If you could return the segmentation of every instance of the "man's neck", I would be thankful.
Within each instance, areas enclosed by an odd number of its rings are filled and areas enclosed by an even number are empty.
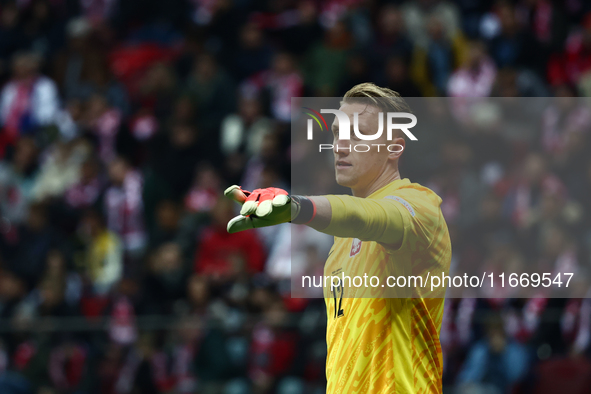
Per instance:
[[[381,176],[365,188],[361,189],[352,189],[353,196],[358,197],[365,198],[369,196],[380,189],[394,181],[401,179],[400,173],[397,168],[394,173],[386,174],[388,175]]]

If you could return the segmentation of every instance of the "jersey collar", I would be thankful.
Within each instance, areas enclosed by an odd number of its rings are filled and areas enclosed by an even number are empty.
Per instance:
[[[371,198],[380,193],[385,189],[388,188],[394,188],[394,190],[410,184],[411,183],[409,179],[407,178],[403,178],[405,179],[397,179],[374,192],[366,198]]]

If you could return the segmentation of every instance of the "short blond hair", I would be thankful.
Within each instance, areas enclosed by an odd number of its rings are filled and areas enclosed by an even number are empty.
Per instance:
[[[344,94],[342,103],[346,103],[361,102],[366,103],[370,102],[377,107],[387,112],[411,112],[410,108],[406,102],[399,93],[389,88],[381,87],[369,82],[356,85]]]

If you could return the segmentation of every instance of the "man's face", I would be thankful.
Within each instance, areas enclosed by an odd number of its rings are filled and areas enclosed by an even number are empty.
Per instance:
[[[354,113],[358,113],[358,124],[360,133],[371,136],[377,132],[379,125],[379,108],[359,103],[345,103],[339,108],[342,112],[346,113],[350,120],[351,130],[351,140],[339,140],[338,118],[336,116],[332,125],[336,180],[338,184],[356,190],[363,190],[376,181],[384,172],[392,160],[396,160],[400,155],[388,151],[387,146],[396,143],[404,144],[399,137],[391,141],[387,141],[386,124],[386,119],[383,119],[383,131],[381,136],[374,140],[360,140],[353,131],[354,119]],[[359,152],[355,151],[356,145],[365,145],[358,148]],[[391,150],[399,150],[399,147],[395,147]],[[366,153],[367,146],[371,148]],[[381,116],[386,117],[385,113]],[[381,144],[378,148],[377,144]]]

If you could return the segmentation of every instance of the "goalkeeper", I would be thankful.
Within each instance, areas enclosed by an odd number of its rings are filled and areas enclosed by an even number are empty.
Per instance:
[[[353,145],[364,143],[363,139],[338,140],[338,118],[332,124],[336,180],[339,185],[351,188],[353,195],[289,196],[286,191],[276,188],[258,189],[251,192],[243,190],[238,186],[230,186],[224,194],[242,204],[241,213],[227,224],[230,233],[288,222],[305,225],[336,237],[323,271],[325,276],[365,274],[369,276],[431,274],[448,273],[451,257],[451,247],[448,230],[440,208],[441,198],[427,188],[400,177],[398,163],[403,150],[392,152],[374,147],[370,152],[357,152]],[[403,296],[392,298],[372,295],[370,289],[349,289],[338,286],[324,291],[327,313],[327,393],[441,393],[443,364],[439,338],[444,306],[443,292],[425,295],[418,288]],[[409,112],[408,106],[396,92],[365,82],[354,87],[344,95],[340,108],[352,121],[358,113],[358,129],[363,134],[375,134],[379,127],[378,112]],[[390,142],[384,134],[375,141],[376,146],[380,143],[405,145],[404,135],[400,130]]]

